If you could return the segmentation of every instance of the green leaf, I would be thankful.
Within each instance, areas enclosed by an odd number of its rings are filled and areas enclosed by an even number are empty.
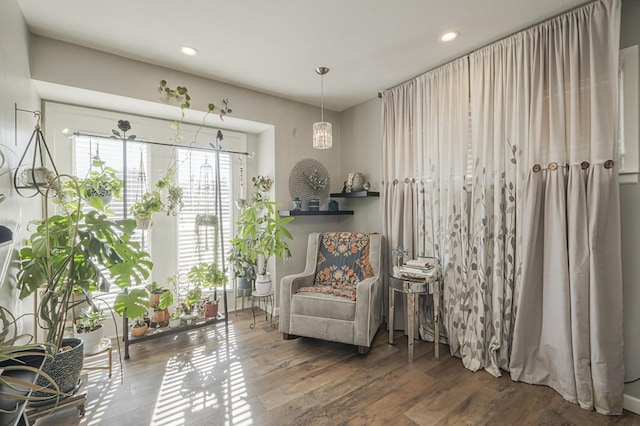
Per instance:
[[[116,298],[114,305],[114,310],[119,314],[123,316],[126,315],[129,320],[144,315],[149,307],[149,299],[146,290],[142,289],[134,289],[127,293],[119,293]]]

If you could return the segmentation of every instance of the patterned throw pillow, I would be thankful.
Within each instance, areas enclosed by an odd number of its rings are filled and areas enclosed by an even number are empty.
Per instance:
[[[369,243],[370,239],[368,234],[347,232],[331,232],[323,234],[319,246],[314,286],[300,288],[298,292],[309,292],[331,294],[338,296],[346,297],[356,300],[356,287],[359,282],[374,275],[369,260]]]

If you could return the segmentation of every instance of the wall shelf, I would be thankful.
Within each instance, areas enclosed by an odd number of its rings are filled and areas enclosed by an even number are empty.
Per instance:
[[[349,210],[328,211],[326,210],[311,211],[307,210],[280,210],[279,212],[280,216],[284,217],[293,216],[326,216],[349,215],[353,215],[355,211]]]
[[[343,192],[339,193],[332,193],[331,192],[330,197],[337,198],[356,198],[375,197],[379,197],[379,192],[369,191],[355,191],[353,192],[347,193]]]

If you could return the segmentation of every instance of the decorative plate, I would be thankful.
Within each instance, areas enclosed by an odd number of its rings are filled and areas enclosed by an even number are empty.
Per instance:
[[[328,172],[322,163],[317,160],[308,158],[301,160],[295,164],[290,174],[289,181],[289,189],[292,200],[298,197],[302,202],[303,206],[308,206],[308,199],[317,198],[322,201],[329,198],[330,190],[330,177]]]

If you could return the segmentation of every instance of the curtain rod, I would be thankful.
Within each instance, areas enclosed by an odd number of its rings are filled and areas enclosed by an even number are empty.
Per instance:
[[[183,145],[177,145],[168,143],[135,139],[128,139],[127,142],[137,142],[152,145],[172,147],[186,148],[201,151],[212,152],[217,151],[231,154],[242,155],[252,158],[255,154],[252,152],[243,152],[223,149],[214,147],[210,148],[191,145],[187,146]],[[71,134],[74,136],[80,136],[93,137],[105,139],[110,140],[110,139],[117,140],[123,140],[114,136],[108,136],[83,132],[75,131]]]
[[[555,19],[566,14],[568,14],[592,4],[602,1],[603,0],[589,0],[580,5],[574,7],[559,13],[539,22],[535,23],[515,32],[503,37],[485,44],[481,46],[468,51],[456,58],[431,68],[412,77],[404,81],[377,93],[377,98],[382,98],[383,92],[396,88],[425,74],[470,55],[474,52],[505,40],[519,33],[527,31],[537,26]]]

